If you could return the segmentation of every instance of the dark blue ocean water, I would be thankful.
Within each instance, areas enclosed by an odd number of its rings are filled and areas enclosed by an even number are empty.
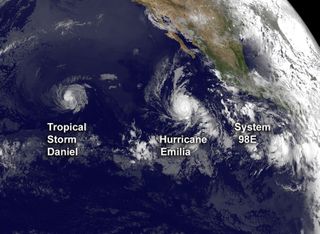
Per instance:
[[[0,138],[21,140],[33,136],[46,135],[47,122],[72,123],[87,122],[93,132],[102,139],[102,147],[94,150],[88,160],[70,163],[67,159],[43,159],[41,152],[34,151],[35,161],[29,164],[18,174],[4,178],[6,169],[1,166],[0,219],[0,233],[96,233],[289,233],[299,233],[301,224],[295,212],[303,208],[299,195],[287,194],[277,187],[275,178],[276,170],[267,167],[259,176],[252,176],[257,169],[266,167],[265,162],[251,162],[244,148],[231,149],[224,154],[215,155],[208,150],[213,166],[213,176],[209,177],[195,170],[191,178],[185,178],[178,181],[171,176],[164,175],[160,164],[138,168],[124,169],[113,160],[114,153],[107,145],[120,146],[122,132],[126,132],[133,120],[148,135],[171,132],[169,125],[158,120],[157,110],[146,119],[143,111],[151,107],[145,101],[144,90],[153,75],[157,64],[166,56],[172,62],[175,55],[179,54],[180,65],[188,64],[188,70],[193,74],[187,86],[188,91],[203,103],[219,121],[226,123],[222,114],[221,93],[226,97],[232,97],[203,62],[204,58],[199,55],[194,60],[180,52],[178,44],[165,36],[164,32],[154,27],[145,17],[144,8],[126,0],[106,0],[84,1],[58,0],[19,1],[12,0],[0,10],[1,35],[5,41],[13,27],[23,35],[37,34],[37,46],[19,47],[10,54],[10,58],[2,58],[0,94],[0,118],[14,121],[6,127],[11,131],[1,131]],[[52,86],[61,82],[72,76],[91,77],[79,79],[76,83],[88,84],[89,103],[81,114],[57,113],[50,108],[43,99]],[[61,36],[61,31],[54,29],[56,23],[68,19],[89,24],[73,28],[70,33]],[[116,74],[118,89],[109,89],[108,82],[100,80],[100,74]],[[212,93],[207,92],[208,87],[222,91]],[[225,124],[226,132],[231,131],[231,126]],[[283,178],[288,175],[283,171]]]

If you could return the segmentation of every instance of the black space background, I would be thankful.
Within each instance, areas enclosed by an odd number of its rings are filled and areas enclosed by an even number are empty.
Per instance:
[[[310,30],[317,41],[319,46],[320,42],[320,20],[319,2],[314,0],[310,1],[306,0],[289,0],[289,1],[301,17]]]

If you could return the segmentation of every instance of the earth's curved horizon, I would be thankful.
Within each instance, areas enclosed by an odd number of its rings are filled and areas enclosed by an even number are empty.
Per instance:
[[[183,0],[58,0],[0,0],[0,233],[246,233],[269,234],[320,233],[320,94],[320,48],[307,27],[287,0],[243,0],[235,2],[231,0]]]

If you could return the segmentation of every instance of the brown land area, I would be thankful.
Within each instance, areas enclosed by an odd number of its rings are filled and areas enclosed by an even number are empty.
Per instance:
[[[246,78],[248,70],[244,58],[241,44],[238,39],[233,36],[233,31],[232,24],[228,19],[221,6],[210,0],[136,0],[134,1],[145,6],[151,13],[157,22],[163,25],[169,25],[167,35],[178,42],[184,51],[194,57],[194,52],[188,48],[177,34],[178,31],[187,39],[213,60],[217,68],[222,74],[223,78],[232,76],[239,79],[233,79],[233,82],[241,83],[241,78]]]

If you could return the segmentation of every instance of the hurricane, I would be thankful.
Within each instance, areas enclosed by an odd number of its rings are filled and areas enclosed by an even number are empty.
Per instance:
[[[320,50],[305,25],[287,1],[229,0],[169,1],[155,0],[85,0],[81,1],[71,0],[9,0],[0,2],[0,207],[1,233],[195,233],[319,234],[320,177],[319,172],[319,67]],[[70,126],[70,130],[64,131],[49,126]],[[49,147],[54,154],[47,155]],[[65,150],[65,155],[59,154],[60,150]]]
[[[86,93],[86,87],[78,84],[70,84],[72,85],[62,86],[64,85],[53,86],[52,89],[53,100],[56,106],[56,110],[61,112],[70,111],[74,113],[74,114],[82,110],[88,103],[88,97]]]

